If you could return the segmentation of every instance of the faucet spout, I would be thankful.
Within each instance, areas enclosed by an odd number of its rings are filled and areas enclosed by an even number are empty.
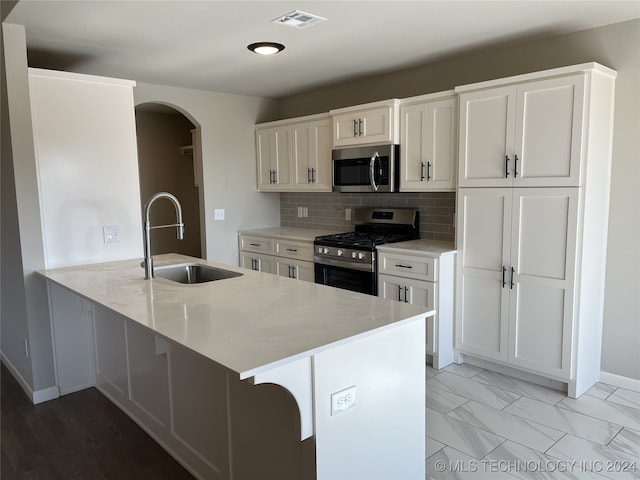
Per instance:
[[[146,203],[144,209],[145,220],[143,232],[144,242],[144,257],[143,266],[145,270],[145,279],[150,279],[154,277],[153,264],[153,259],[151,253],[150,230],[153,229],[173,227],[177,227],[177,237],[180,241],[184,238],[184,224],[182,218],[182,209],[179,201],[175,196],[167,192],[160,192],[153,195]],[[176,215],[176,223],[156,226],[151,226],[150,219],[150,210],[153,203],[160,198],[165,198],[171,201],[175,207]]]

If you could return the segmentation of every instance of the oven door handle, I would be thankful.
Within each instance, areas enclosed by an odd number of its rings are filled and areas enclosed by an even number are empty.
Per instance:
[[[370,181],[373,192],[377,192],[379,188],[379,186],[375,181],[375,167],[376,161],[380,159],[379,154],[376,150],[371,157],[370,162]]]
[[[354,270],[370,272],[375,272],[375,264],[369,263],[363,263],[347,262],[339,260],[336,260],[314,256],[314,264],[322,266],[336,267],[348,270]]]

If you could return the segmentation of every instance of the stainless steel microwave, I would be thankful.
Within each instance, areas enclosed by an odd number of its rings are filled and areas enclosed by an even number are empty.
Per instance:
[[[365,146],[336,149],[332,150],[332,177],[333,191],[342,192],[396,192],[399,188],[399,144],[386,144],[385,145]]]

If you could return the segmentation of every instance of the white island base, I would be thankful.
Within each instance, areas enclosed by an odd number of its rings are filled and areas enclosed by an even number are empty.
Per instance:
[[[232,267],[216,266],[244,273],[241,277],[195,286],[177,285],[163,279],[143,280],[136,261],[41,271],[48,280],[60,394],[95,386],[121,408],[199,479],[425,479],[425,319],[435,312],[377,298]],[[256,287],[282,295],[266,308],[247,303],[246,292]],[[228,309],[231,290],[235,296],[235,313]],[[158,257],[172,263],[185,257]],[[321,317],[343,311],[341,318]],[[134,276],[122,281],[129,268]]]

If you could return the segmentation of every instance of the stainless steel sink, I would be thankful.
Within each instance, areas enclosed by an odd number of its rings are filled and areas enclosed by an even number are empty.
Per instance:
[[[242,273],[232,271],[195,263],[184,264],[154,267],[154,276],[167,279],[182,284],[197,284],[210,282],[225,279],[241,276]]]

